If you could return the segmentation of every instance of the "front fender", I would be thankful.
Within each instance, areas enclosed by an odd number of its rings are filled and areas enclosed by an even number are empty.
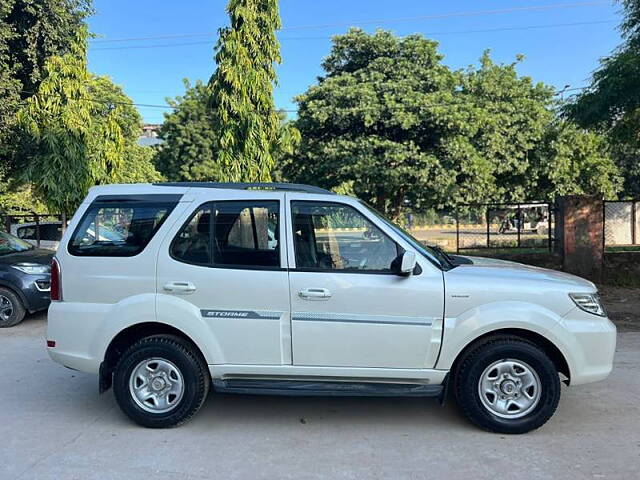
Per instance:
[[[445,317],[443,345],[436,367],[438,369],[449,370],[462,351],[475,340],[491,332],[506,329],[520,329],[536,333],[546,338],[556,346],[567,361],[570,371],[574,370],[575,364],[570,353],[570,339],[563,338],[562,331],[557,328],[561,323],[562,318],[554,312],[539,305],[525,302],[513,301],[488,303],[468,310],[455,318]]]

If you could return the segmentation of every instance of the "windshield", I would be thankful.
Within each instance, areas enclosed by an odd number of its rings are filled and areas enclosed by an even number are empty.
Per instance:
[[[32,245],[14,236],[4,232],[0,232],[0,255],[4,255],[19,252],[30,250],[34,248]]]
[[[445,270],[450,270],[456,266],[445,252],[440,249],[425,245],[405,230],[397,225],[386,219],[382,214],[362,200],[360,200],[360,203],[392,229],[427,259],[431,261],[435,260],[438,265]]]

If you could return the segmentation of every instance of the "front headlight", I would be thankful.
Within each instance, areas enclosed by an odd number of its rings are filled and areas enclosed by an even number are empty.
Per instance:
[[[594,314],[600,316],[606,316],[606,312],[601,302],[600,297],[597,293],[590,294],[588,293],[570,293],[569,296],[578,307],[586,312]]]
[[[43,274],[50,273],[50,266],[46,265],[31,263],[20,263],[12,265],[12,267],[27,274]]]

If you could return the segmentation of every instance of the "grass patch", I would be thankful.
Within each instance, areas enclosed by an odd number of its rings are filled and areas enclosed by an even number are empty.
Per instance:
[[[609,246],[605,247],[605,253],[611,253],[634,252],[640,252],[640,245],[627,245],[623,246]]]

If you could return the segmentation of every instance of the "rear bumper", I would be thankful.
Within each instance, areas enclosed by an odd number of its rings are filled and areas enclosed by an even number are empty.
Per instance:
[[[571,376],[570,385],[578,385],[595,382],[605,379],[612,372],[614,355],[616,347],[616,326],[607,318],[594,315],[583,311],[576,307],[565,316],[555,332],[559,337],[564,338],[569,351],[568,360]]]
[[[55,341],[55,347],[47,347],[48,354],[52,360],[72,369],[90,373],[98,373],[104,354],[103,346],[99,343],[100,335],[100,328],[104,323],[104,315],[99,309],[105,310],[104,306],[96,304],[91,304],[91,311],[87,310],[85,305],[79,306],[65,302],[51,302],[48,312],[47,329],[47,340]]]

